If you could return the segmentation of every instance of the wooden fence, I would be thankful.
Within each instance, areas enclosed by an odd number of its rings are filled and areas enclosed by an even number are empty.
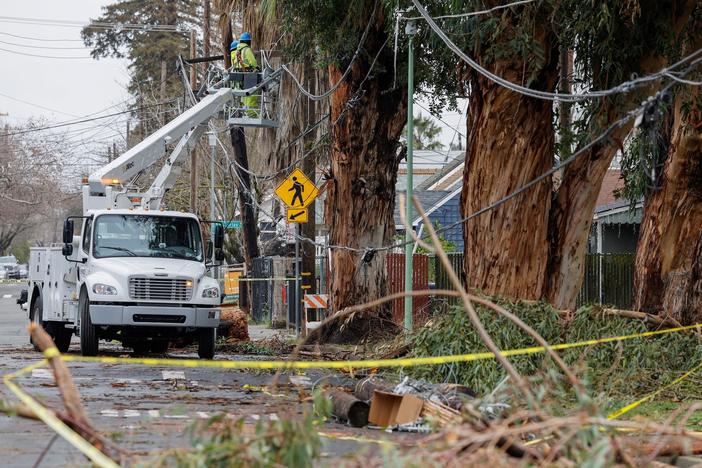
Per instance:
[[[404,291],[405,285],[405,256],[402,254],[395,254],[391,253],[386,256],[386,263],[388,275],[388,294]],[[419,290],[428,289],[429,256],[421,254],[415,254],[413,257],[413,290]],[[429,314],[428,308],[429,304],[429,297],[426,296],[413,298],[413,324],[423,324],[426,320]],[[399,299],[392,302],[392,309],[393,319],[398,325],[402,325],[404,321],[404,299]]]
[[[633,302],[633,279],[635,254],[631,253],[623,254],[587,254],[585,261],[585,272],[582,286],[576,301],[577,307],[587,304],[594,303],[607,305],[622,309],[631,309]],[[454,289],[450,283],[443,267],[437,258],[430,259],[435,265],[435,284],[437,289]],[[455,271],[462,277],[463,265],[463,253],[449,253],[448,256]],[[449,303],[454,304],[458,302],[458,298],[447,298]]]

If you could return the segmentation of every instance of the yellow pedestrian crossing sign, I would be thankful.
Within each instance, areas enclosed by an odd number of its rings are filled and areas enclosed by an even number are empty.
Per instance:
[[[308,220],[308,209],[304,208],[305,209],[299,209],[287,208],[287,218],[288,222],[293,223],[306,223]]]
[[[314,200],[318,194],[318,189],[312,181],[299,169],[296,169],[276,188],[275,193],[288,207],[298,209],[306,208]]]

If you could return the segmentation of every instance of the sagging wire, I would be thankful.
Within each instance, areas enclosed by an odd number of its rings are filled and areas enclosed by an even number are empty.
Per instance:
[[[302,94],[314,101],[322,100],[332,95],[344,81],[350,72],[355,61],[358,57],[363,49],[363,45],[373,23],[377,9],[379,1],[376,0],[368,22],[360,39],[358,46],[351,59],[346,69],[339,80],[329,90],[319,95],[313,94],[306,89],[304,87],[296,76],[290,71],[286,65],[281,65],[282,69],[289,74]]]
[[[576,102],[592,99],[596,99],[618,94],[630,92],[634,88],[665,77],[680,66],[702,54],[701,48],[676,63],[655,73],[627,81],[606,90],[592,91],[580,94],[558,93],[553,93],[534,89],[519,85],[493,73],[483,67],[456,45],[436,23],[432,17],[418,0],[411,0],[420,14],[430,27],[451,50],[477,72],[486,78],[510,90],[533,98],[551,101]]]

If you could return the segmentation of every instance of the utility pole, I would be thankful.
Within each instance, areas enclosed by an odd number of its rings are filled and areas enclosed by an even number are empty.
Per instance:
[[[316,246],[306,241],[302,246],[302,271],[306,280],[304,285],[306,294],[316,294]],[[302,237],[315,240],[316,236],[316,204],[314,200],[308,207],[308,222],[300,226]],[[316,102],[308,99],[302,99],[301,108],[305,130],[315,121],[316,111]],[[315,72],[310,59],[305,59],[303,66],[303,80],[306,89],[312,90],[317,94]],[[316,161],[315,154],[309,154],[302,162],[302,169],[305,175],[313,182],[316,178]],[[302,154],[311,146],[316,132],[311,132],[303,138]],[[301,297],[296,305],[300,305]],[[302,328],[306,327],[303,322]]]
[[[416,33],[416,25],[414,21],[408,21],[406,25],[405,32],[409,36],[408,49],[408,74],[407,119],[407,165],[406,212],[406,223],[407,221],[405,240],[405,291],[406,295],[404,299],[404,328],[409,331],[412,330],[412,324],[413,300],[410,294],[413,289],[413,239],[410,231],[412,227],[413,165],[413,104],[414,82],[414,61],[413,40]]]
[[[190,211],[197,215],[198,174],[197,167],[197,147],[191,149],[190,174]],[[190,58],[193,59],[196,55],[196,50],[195,29],[190,29]],[[195,66],[191,66],[190,71],[190,84],[192,90],[196,89],[196,81]]]
[[[210,9],[210,0],[203,0],[204,15],[203,22],[203,54],[206,58],[210,56],[210,18],[211,14]],[[202,70],[203,74],[206,73],[207,68],[207,64],[203,62],[202,66]]]
[[[114,141],[112,144],[112,160],[116,159],[118,157],[117,152],[116,144]]]
[[[160,104],[158,108],[159,110],[159,120],[161,123],[161,125],[164,125],[166,120],[164,112],[164,104],[166,92],[167,66],[166,60],[161,60],[160,92],[159,97]]]
[[[130,137],[130,120],[127,120],[126,127],[126,139],[125,137],[126,149],[128,150],[130,147],[129,141]]]

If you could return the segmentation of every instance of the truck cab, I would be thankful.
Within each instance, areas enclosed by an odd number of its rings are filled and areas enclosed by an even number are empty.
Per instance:
[[[67,349],[73,332],[79,336],[82,355],[97,355],[100,340],[116,340],[138,352],[165,352],[169,343],[197,341],[199,357],[213,358],[216,330],[219,323],[221,298],[218,282],[207,275],[209,255],[203,241],[202,226],[195,215],[181,212],[139,209],[88,210],[84,216],[69,218],[64,225],[64,245],[59,253],[56,248],[31,249],[30,258],[30,318],[43,323],[62,351]],[[215,226],[211,247],[219,252],[222,242],[222,226]],[[81,220],[80,235],[74,235],[74,222],[77,218]]]

